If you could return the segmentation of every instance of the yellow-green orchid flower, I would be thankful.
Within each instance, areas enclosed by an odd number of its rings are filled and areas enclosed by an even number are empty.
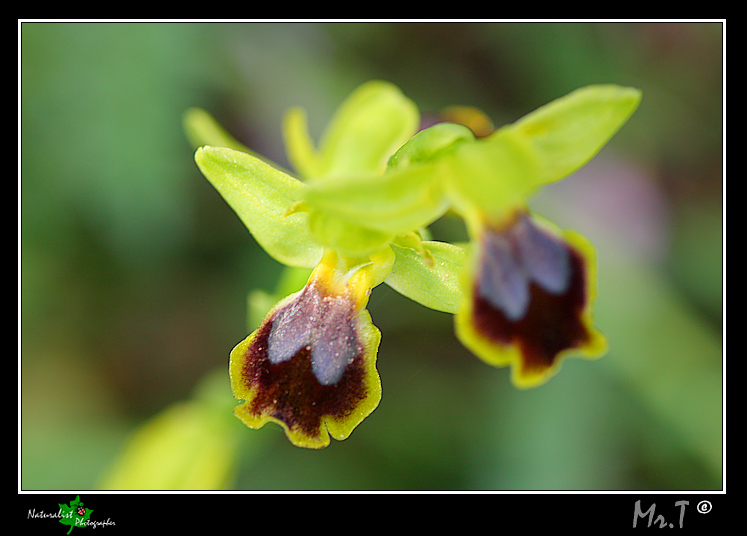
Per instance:
[[[382,388],[375,366],[380,334],[365,308],[371,289],[383,282],[427,307],[456,314],[456,332],[462,342],[490,365],[512,365],[512,378],[519,387],[537,386],[556,371],[564,355],[599,356],[606,350],[606,340],[591,324],[596,285],[594,248],[580,235],[558,229],[529,211],[526,200],[545,184],[562,179],[590,160],[632,114],[641,99],[638,90],[613,86],[589,86],[553,102],[510,125],[491,132],[485,120],[481,140],[463,124],[443,122],[418,132],[419,114],[416,106],[391,84],[377,81],[361,85],[339,108],[316,149],[307,132],[305,114],[297,108],[288,113],[283,125],[289,160],[299,173],[299,179],[242,147],[201,111],[190,111],[186,127],[198,147],[195,162],[270,255],[287,266],[313,269],[306,285],[274,306],[256,331],[235,347],[230,356],[230,379],[235,396],[243,401],[234,413],[253,429],[272,421],[281,425],[294,445],[309,447],[326,447],[330,436],[343,440],[379,403]],[[465,219],[471,240],[468,247],[439,241],[425,241],[420,231],[452,208]],[[474,110],[464,109],[452,112],[453,117],[477,116]]]
[[[519,387],[533,387],[545,381],[556,372],[565,356],[600,357],[606,350],[606,339],[593,326],[593,304],[597,290],[595,250],[583,236],[571,231],[563,231],[529,211],[526,200],[543,185],[566,177],[589,161],[633,113],[640,101],[640,91],[608,85],[586,87],[557,100],[473,143],[463,145],[445,159],[450,197],[455,208],[464,216],[471,239],[471,255],[464,274],[461,299],[456,318],[456,333],[463,343],[486,362],[498,366],[512,365],[512,381]]]
[[[319,448],[329,445],[329,434],[338,440],[348,437],[353,430],[380,402],[381,387],[375,364],[380,335],[365,308],[372,288],[383,282],[393,265],[394,255],[387,240],[394,234],[350,224],[346,218],[315,207],[315,195],[329,183],[340,185],[342,177],[362,182],[383,175],[389,156],[409,139],[418,129],[419,115],[415,105],[390,84],[375,81],[362,86],[342,105],[324,136],[319,150],[311,147],[302,111],[293,108],[285,121],[285,136],[289,144],[290,158],[306,184],[238,144],[203,111],[191,109],[186,117],[186,128],[195,142],[222,146],[203,145],[195,152],[197,165],[243,221],[260,245],[273,257],[287,266],[314,268],[305,288],[281,300],[267,315],[260,327],[235,347],[230,356],[230,378],[235,397],[245,400],[234,412],[247,426],[258,428],[271,421],[281,425],[294,445]]]

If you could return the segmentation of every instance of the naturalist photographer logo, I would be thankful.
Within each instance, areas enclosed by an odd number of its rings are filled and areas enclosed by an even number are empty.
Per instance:
[[[28,510],[27,519],[48,518],[58,519],[61,524],[69,527],[66,534],[70,535],[74,527],[84,528],[86,527],[95,528],[98,526],[105,526],[116,524],[108,518],[106,521],[96,521],[90,519],[94,509],[84,507],[84,504],[77,495],[69,504],[58,503],[59,509],[57,512],[52,512],[38,511],[35,509]]]

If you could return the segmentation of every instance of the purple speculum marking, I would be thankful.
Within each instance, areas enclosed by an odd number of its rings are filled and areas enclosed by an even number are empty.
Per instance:
[[[307,286],[292,303],[281,308],[274,316],[268,346],[268,359],[273,364],[280,364],[292,358],[302,349],[306,347],[311,351],[312,370],[319,382],[324,385],[336,384],[340,379],[346,367],[358,354],[354,306],[345,296],[324,296],[319,294],[315,286]]]
[[[316,436],[323,416],[328,414],[342,419],[355,410],[359,402],[366,397],[364,358],[364,351],[357,334],[357,313],[352,303],[345,297],[321,295],[315,285],[309,285],[290,303],[282,307],[261,325],[246,353],[243,374],[247,386],[256,392],[249,409],[256,414],[267,413],[291,427],[296,427],[310,436]]]
[[[588,339],[588,331],[580,318],[586,303],[586,268],[583,256],[561,239],[536,226],[527,215],[522,215],[508,227],[500,231],[487,229],[482,233],[478,275],[474,285],[473,321],[480,333],[490,340],[503,344],[518,343],[523,357],[523,370],[539,370],[550,366],[560,351],[579,345]]]

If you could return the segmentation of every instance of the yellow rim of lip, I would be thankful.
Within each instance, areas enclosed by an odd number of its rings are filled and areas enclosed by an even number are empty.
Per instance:
[[[491,341],[476,329],[472,322],[473,312],[472,282],[471,278],[477,263],[478,251],[474,249],[468,269],[462,280],[464,294],[455,318],[455,328],[458,338],[483,361],[495,367],[511,366],[511,381],[519,388],[533,388],[546,382],[560,370],[563,360],[568,357],[573,356],[590,359],[595,359],[604,355],[608,348],[606,339],[602,333],[593,327],[593,307],[597,292],[596,267],[596,251],[589,241],[579,233],[569,230],[561,231],[548,221],[537,216],[531,216],[534,222],[563,239],[584,257],[586,269],[586,303],[580,315],[581,321],[588,332],[590,338],[582,345],[560,351],[555,357],[550,367],[538,372],[522,373],[523,357],[516,341],[503,346]]]
[[[382,396],[382,389],[379,375],[376,369],[377,350],[381,339],[381,333],[372,323],[368,312],[364,310],[360,313],[358,334],[363,344],[363,357],[365,374],[363,380],[366,395],[346,417],[340,418],[330,415],[321,415],[318,436],[310,436],[267,414],[254,414],[249,412],[249,404],[255,397],[256,391],[246,386],[242,374],[244,369],[247,350],[254,340],[257,330],[235,347],[230,354],[230,379],[235,398],[246,400],[234,408],[234,414],[247,426],[254,429],[259,429],[269,422],[279,424],[284,430],[288,438],[294,445],[309,448],[323,448],[330,443],[329,435],[338,440],[345,440],[359,424],[377,408]]]
[[[278,424],[283,428],[290,441],[297,446],[311,448],[323,448],[330,443],[329,435],[338,440],[346,439],[352,432],[379,404],[382,392],[380,379],[376,369],[377,352],[382,334],[373,324],[369,313],[364,307],[369,297],[369,287],[372,281],[372,267],[365,265],[344,281],[337,278],[341,273],[337,270],[338,258],[335,253],[330,252],[325,255],[309,279],[307,286],[317,286],[326,292],[331,291],[348,296],[355,304],[358,311],[357,333],[363,348],[364,376],[362,380],[366,396],[353,408],[352,412],[344,417],[337,417],[333,415],[321,415],[317,435],[311,436],[304,433],[280,420],[265,413],[256,414],[249,411],[257,391],[248,386],[243,376],[248,348],[252,345],[257,334],[257,330],[237,345],[230,354],[230,365],[229,370],[232,389],[236,398],[246,400],[235,408],[234,414],[250,428],[258,429],[270,422]],[[296,292],[277,303],[266,316],[262,324],[269,323],[272,317],[279,309],[293,301],[302,292]]]

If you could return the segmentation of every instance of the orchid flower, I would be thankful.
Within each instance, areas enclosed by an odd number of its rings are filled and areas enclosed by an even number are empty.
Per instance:
[[[538,386],[555,373],[565,356],[599,357],[606,351],[606,339],[593,325],[593,304],[596,292],[595,248],[580,234],[560,229],[529,210],[528,201],[543,185],[565,178],[590,160],[630,117],[640,103],[640,91],[608,84],[584,87],[480,138],[462,123],[442,122],[420,131],[418,107],[389,82],[373,81],[358,87],[337,110],[316,148],[308,132],[304,110],[289,110],[282,124],[289,161],[297,172],[290,173],[236,142],[203,111],[191,110],[186,117],[187,131],[197,147],[195,162],[270,256],[287,266],[312,269],[307,284],[272,307],[259,327],[231,351],[229,371],[233,393],[241,402],[234,414],[253,429],[272,421],[282,426],[292,444],[316,449],[345,438],[378,406],[382,390],[375,360],[381,336],[366,308],[371,290],[382,282],[426,307],[454,314],[457,337],[480,358],[493,366],[511,365],[512,381],[521,388]],[[467,246],[426,239],[425,229],[451,209],[464,218],[470,240]]]

